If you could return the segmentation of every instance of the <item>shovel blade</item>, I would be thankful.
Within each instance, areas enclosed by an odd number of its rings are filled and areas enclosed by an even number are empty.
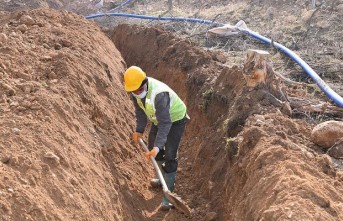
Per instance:
[[[169,191],[165,191],[164,194],[165,196],[171,204],[173,204],[174,207],[188,216],[191,216],[192,211],[182,199],[176,194]]]

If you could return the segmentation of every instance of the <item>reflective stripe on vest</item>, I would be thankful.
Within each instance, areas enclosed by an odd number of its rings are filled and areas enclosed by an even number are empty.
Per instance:
[[[140,107],[145,113],[150,121],[154,123],[156,125],[158,124],[155,113],[156,113],[155,104],[155,98],[159,93],[163,92],[167,92],[169,93],[170,103],[170,108],[169,112],[171,116],[171,121],[174,122],[180,120],[184,118],[186,114],[186,107],[184,103],[172,89],[162,82],[150,77],[148,77],[148,91],[145,100],[145,108],[144,106],[141,100],[142,99],[136,98],[137,102]]]

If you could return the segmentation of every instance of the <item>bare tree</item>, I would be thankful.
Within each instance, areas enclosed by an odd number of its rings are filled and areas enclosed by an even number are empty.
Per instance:
[[[168,11],[172,10],[173,4],[172,0],[168,0]]]

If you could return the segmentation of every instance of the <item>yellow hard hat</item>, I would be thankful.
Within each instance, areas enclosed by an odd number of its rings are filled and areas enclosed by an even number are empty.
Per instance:
[[[124,83],[125,89],[127,92],[131,92],[136,90],[140,87],[142,83],[145,79],[146,77],[146,73],[140,68],[136,66],[131,66],[125,71],[124,76]]]

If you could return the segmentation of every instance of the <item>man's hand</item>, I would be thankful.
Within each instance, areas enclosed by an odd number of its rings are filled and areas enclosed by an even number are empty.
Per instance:
[[[150,160],[150,156],[153,156],[155,158],[159,152],[161,150],[157,147],[152,147],[154,148],[150,151],[147,151],[145,154],[145,156],[148,161]]]
[[[142,139],[143,135],[144,134],[136,132],[132,134],[132,139],[138,144],[139,143],[139,139]]]

